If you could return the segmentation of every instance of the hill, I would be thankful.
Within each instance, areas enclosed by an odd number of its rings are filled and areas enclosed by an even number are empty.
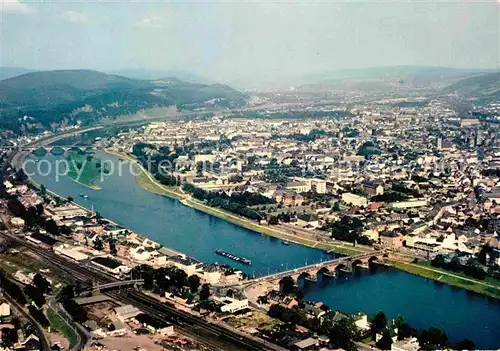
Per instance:
[[[424,89],[437,90],[443,87],[451,84],[466,76],[473,74],[484,73],[486,70],[460,69],[445,67],[421,66],[388,66],[384,67],[378,67],[354,69],[346,69],[326,70],[310,74],[284,78],[274,84],[274,88],[288,89],[291,85],[302,91],[347,90],[372,91],[383,91],[387,92],[396,91],[403,89],[410,90],[416,88],[420,90]]]
[[[460,75],[470,71],[445,67],[419,66],[388,66],[386,67],[377,67],[357,69],[341,69],[309,76],[309,79],[323,81],[331,79],[349,79],[372,78],[398,78],[403,79],[413,77],[449,76]]]
[[[135,79],[151,80],[162,79],[166,77],[174,77],[185,82],[192,83],[210,84],[211,82],[207,79],[192,73],[180,70],[170,70],[136,69],[125,69],[108,72],[111,74],[119,75],[125,77]]]
[[[2,115],[0,122],[0,129],[20,130],[22,126],[32,128],[44,128],[62,123],[77,123],[89,124],[102,118],[133,114],[142,109],[176,105],[180,108],[188,110],[203,107],[217,107],[221,108],[242,106],[245,102],[245,97],[237,91],[225,85],[208,85],[187,83],[175,78],[156,80],[140,80],[88,70],[62,70],[52,71],[33,72],[0,81],[0,111]]]
[[[495,72],[493,73],[489,73],[470,76],[460,80],[450,85],[444,89],[445,92],[452,93],[457,93],[463,95],[478,96],[493,95],[500,96],[500,72]]]
[[[30,72],[34,71],[32,70],[20,67],[0,67],[0,80],[8,79],[9,78],[24,74]]]

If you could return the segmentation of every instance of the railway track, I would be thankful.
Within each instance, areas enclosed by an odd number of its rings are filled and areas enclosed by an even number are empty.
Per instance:
[[[184,311],[179,310],[141,292],[129,288],[119,292],[107,292],[108,295],[125,304],[131,304],[154,317],[167,321],[175,325],[180,334],[198,341],[208,349],[216,351],[223,350],[247,350],[251,351],[258,350],[281,350],[278,346],[239,333],[208,321]],[[7,238],[32,251],[64,273],[75,282],[87,283],[90,281],[102,284],[116,282],[117,279],[103,272],[68,260],[47,249],[41,248],[24,240],[11,235],[3,234]]]

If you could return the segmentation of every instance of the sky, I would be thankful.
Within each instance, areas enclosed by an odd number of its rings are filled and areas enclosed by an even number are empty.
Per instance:
[[[500,60],[500,0],[470,1],[333,1],[329,2],[229,1],[166,2],[156,1],[43,1],[0,0],[1,50],[1,66],[14,66],[40,70],[85,68],[106,71],[125,69],[183,70],[220,82],[244,82],[270,80],[318,73],[340,69],[402,65],[443,66],[461,68],[498,68]]]

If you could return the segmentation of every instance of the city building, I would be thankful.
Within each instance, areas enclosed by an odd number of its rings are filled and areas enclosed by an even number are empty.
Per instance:
[[[367,198],[362,196],[351,193],[343,193],[342,195],[342,199],[345,203],[356,206],[365,206],[369,203],[368,202]]]

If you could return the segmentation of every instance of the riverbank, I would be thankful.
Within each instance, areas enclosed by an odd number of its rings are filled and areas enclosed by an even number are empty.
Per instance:
[[[204,204],[197,200],[187,198],[180,202],[190,207],[217,217],[247,229],[249,229],[261,234],[296,243],[305,246],[321,250],[326,250],[346,255],[353,255],[370,251],[363,248],[326,243],[308,239],[284,232],[271,226],[266,226],[253,222],[230,213],[226,211],[211,207]]]
[[[180,202],[177,207],[187,206],[199,211],[199,215],[205,213],[236,225],[241,228],[250,230],[255,233],[295,243],[303,247],[314,248],[318,252],[329,250],[346,255],[351,255],[363,252],[372,252],[368,247],[353,247],[351,243],[335,242],[322,242],[320,237],[303,237],[299,234],[286,232],[281,228],[274,226],[262,225],[217,208],[210,207],[201,202],[191,198],[188,194],[184,194],[180,189],[176,188],[171,189],[160,184],[154,184],[156,180],[138,165],[141,172],[135,172],[140,176],[139,181],[143,181],[145,186],[150,186],[149,191],[140,193],[148,194],[155,193],[167,196]],[[446,272],[440,274],[427,270],[409,265],[414,258],[397,259],[398,263],[394,267],[407,272],[479,293],[488,296],[499,298],[499,293],[495,287],[488,286],[489,281],[475,281],[466,277],[453,278]],[[203,252],[192,253],[193,248],[187,245],[183,247],[176,247],[178,251],[191,253],[195,257],[199,257],[203,260],[216,262],[219,258],[215,258]],[[132,173],[128,175],[129,182],[139,189],[144,189]],[[133,158],[114,153],[113,155],[122,159],[122,163],[127,161],[136,162]],[[196,231],[205,231],[209,223],[202,223]],[[226,247],[229,251],[246,257],[244,251],[239,253],[231,247]],[[149,227],[142,230],[148,234],[155,233],[155,229]],[[226,236],[226,240],[236,246],[231,236]],[[161,241],[162,234],[155,237],[149,239]],[[118,215],[117,222],[127,221]],[[219,240],[221,232],[211,240]],[[287,248],[280,244],[276,242],[280,249]],[[112,197],[114,193],[110,193],[105,196]],[[160,200],[160,196],[155,198],[161,202],[167,200]],[[154,196],[147,201],[154,201]],[[74,190],[77,194],[82,190]],[[168,199],[168,203],[176,202]],[[183,231],[190,232],[185,227]],[[65,194],[71,193],[65,190]],[[173,236],[176,240],[182,240]]]
[[[460,274],[456,274],[445,270],[424,265],[424,264],[407,263],[399,261],[389,260],[388,264],[393,267],[406,272],[453,286],[461,288],[481,294],[493,298],[500,299],[500,283],[498,280],[492,281],[491,279],[484,281],[476,280]]]
[[[113,156],[115,156],[133,163],[141,170],[140,174],[136,176],[136,181],[143,189],[153,193],[170,197],[174,199],[179,200],[185,198],[184,194],[174,187],[169,187],[159,183],[152,176],[136,159],[127,154],[123,153],[116,152],[105,148],[104,152]]]
[[[136,178],[137,183],[145,190],[161,195],[167,196],[177,200],[183,204],[197,210],[219,218],[239,226],[256,232],[260,234],[291,242],[320,250],[329,251],[345,255],[355,255],[361,253],[369,252],[369,249],[351,246],[351,244],[339,243],[329,243],[313,240],[289,233],[271,226],[262,225],[220,209],[208,206],[199,201],[193,199],[188,195],[181,192],[178,188],[165,186],[156,181],[152,175],[130,155],[106,149],[105,152],[111,155],[133,162],[140,168],[141,172]]]

